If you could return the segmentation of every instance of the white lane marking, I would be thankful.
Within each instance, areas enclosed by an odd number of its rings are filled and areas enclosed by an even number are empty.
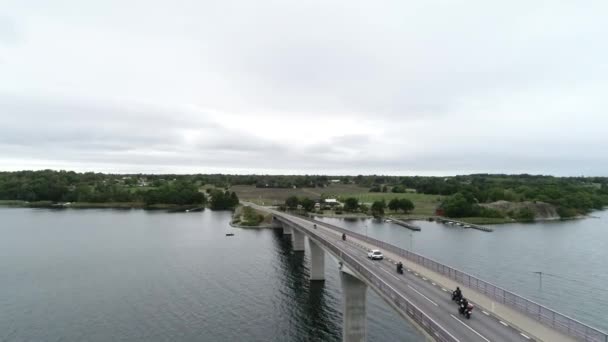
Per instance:
[[[448,292],[448,290],[444,288],[442,288],[443,291]]]
[[[417,276],[419,276],[419,274],[415,272],[413,273]]]
[[[432,285],[435,286],[436,286],[436,283],[432,282]]]
[[[503,325],[507,327],[510,326],[508,324],[504,322],[499,320],[499,322]]]
[[[442,330],[454,340],[454,342],[460,342],[460,340],[459,340],[455,337],[442,326],[439,324],[423,311],[408,299],[405,295],[401,294],[394,288],[389,284],[386,284],[390,289],[396,293],[398,293],[399,296],[404,299],[410,304],[417,310],[421,313],[429,320],[438,327]],[[373,272],[371,269],[370,272],[371,270],[373,274]]]
[[[459,322],[473,332],[483,339],[488,342],[490,342],[490,341],[478,332],[462,321],[456,317],[452,314],[450,314],[450,316]]]
[[[488,316],[489,316],[489,313],[485,311],[482,310],[482,313]]]
[[[408,287],[423,297],[436,306],[438,306],[438,304],[433,301],[423,294],[411,286],[409,285],[407,285]]]
[[[422,279],[426,281],[427,279],[428,278],[422,277]]]
[[[409,272],[411,272],[411,270],[409,269],[406,270]]]
[[[522,335],[524,338],[529,339],[530,339],[530,337],[522,333],[519,334]]]
[[[394,275],[390,272],[381,267],[378,267],[382,270],[397,280],[399,280],[399,278]]]

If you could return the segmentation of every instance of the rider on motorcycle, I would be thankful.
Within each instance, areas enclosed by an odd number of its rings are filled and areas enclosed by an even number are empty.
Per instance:
[[[462,293],[459,287],[457,287],[456,290],[455,290],[453,295],[454,299],[458,299],[462,298]]]
[[[403,266],[402,262],[399,262],[397,265],[397,272],[399,273],[403,273]]]
[[[469,304],[467,299],[463,297],[461,300],[460,305],[460,312],[464,314],[466,311],[468,307],[468,303]]]
[[[344,232],[342,235],[342,240],[346,241],[344,240],[346,240],[346,236]]]

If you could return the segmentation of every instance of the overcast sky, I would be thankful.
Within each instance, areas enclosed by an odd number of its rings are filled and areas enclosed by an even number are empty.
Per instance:
[[[349,174],[447,175],[477,172],[536,173],[563,175],[608,175],[608,1],[596,1],[349,1],[252,1],[0,0],[0,170],[40,169],[44,168],[110,172]]]

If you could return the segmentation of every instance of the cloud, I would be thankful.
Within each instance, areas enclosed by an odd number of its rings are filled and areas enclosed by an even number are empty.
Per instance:
[[[605,20],[608,4],[595,0],[584,6],[572,3],[510,1],[502,4],[474,1],[452,3],[429,1],[367,3],[308,1],[224,1],[220,2],[184,1],[179,6],[163,1],[134,2],[61,0],[50,4],[8,0],[0,20],[0,169],[54,166],[82,169],[203,172],[210,170],[247,172],[448,174],[472,172],[536,172],[560,174],[606,174],[608,161],[596,153],[608,146],[603,129],[608,123],[606,92],[608,88],[608,46],[601,44],[608,32]]]

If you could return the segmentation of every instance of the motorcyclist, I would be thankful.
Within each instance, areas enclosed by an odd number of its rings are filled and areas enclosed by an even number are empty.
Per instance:
[[[403,273],[403,266],[402,262],[399,262],[397,265],[397,272],[401,274]]]
[[[346,241],[344,240],[346,240],[346,236],[344,232],[342,235],[342,240]]]
[[[467,299],[463,297],[460,302],[460,313],[464,314],[466,311],[468,307],[468,303],[469,304]]]
[[[462,293],[460,288],[458,287],[457,287],[453,294],[453,299],[458,300],[461,298],[462,298]]]

